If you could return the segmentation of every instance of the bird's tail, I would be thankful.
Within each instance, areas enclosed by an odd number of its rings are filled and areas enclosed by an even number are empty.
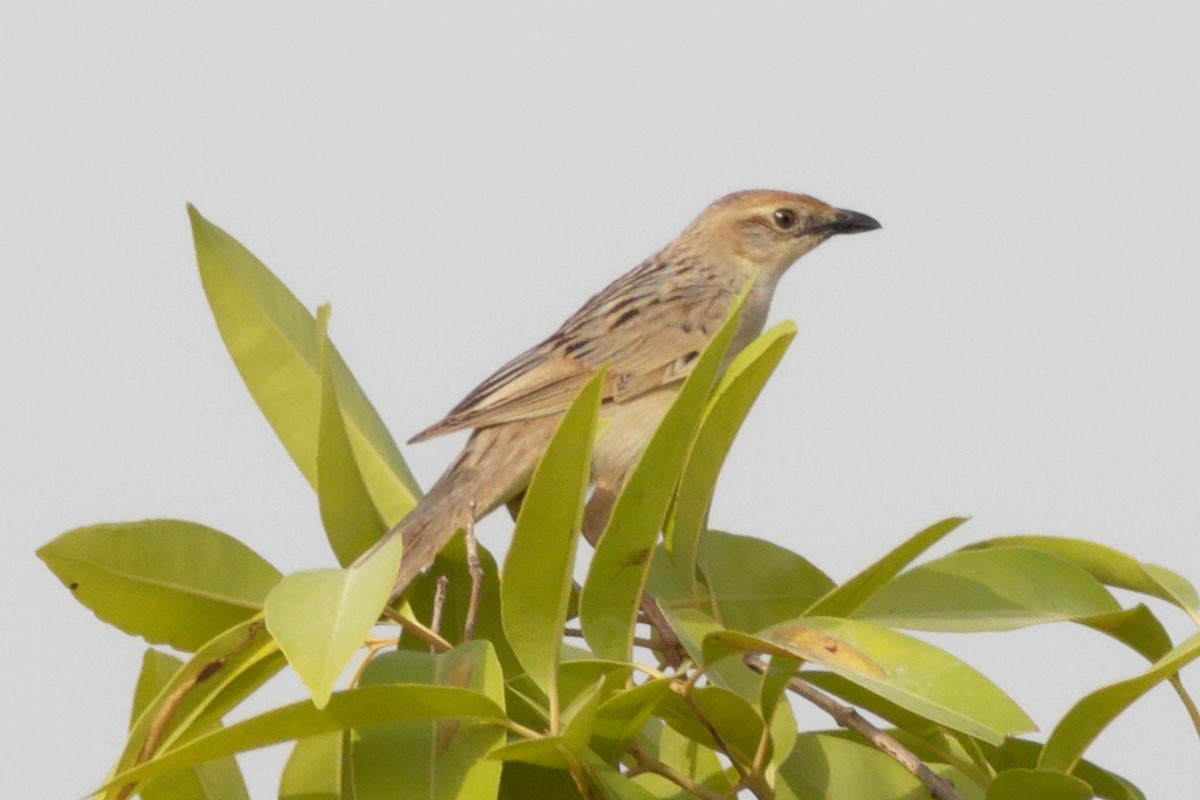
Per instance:
[[[432,563],[437,554],[453,535],[524,489],[557,420],[548,419],[527,421],[522,425],[504,425],[475,431],[460,455],[410,513],[378,542],[361,555],[356,563],[364,562],[386,542],[397,536],[403,537],[403,552],[400,569],[390,599],[398,597],[418,574]]]

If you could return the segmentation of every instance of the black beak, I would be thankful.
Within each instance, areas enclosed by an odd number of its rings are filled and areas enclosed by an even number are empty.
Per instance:
[[[834,220],[822,226],[836,234],[857,233],[873,230],[881,228],[881,224],[872,217],[858,212],[838,208]]]

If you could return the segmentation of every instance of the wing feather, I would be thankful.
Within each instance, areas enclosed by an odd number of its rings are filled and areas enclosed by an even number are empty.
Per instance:
[[[727,315],[740,284],[698,280],[690,265],[676,265],[651,259],[592,298],[552,336],[509,362],[468,394],[445,418],[411,438],[412,443],[466,428],[478,428],[563,413],[588,379],[606,362],[609,370],[603,394],[604,401],[620,403],[683,379]]]

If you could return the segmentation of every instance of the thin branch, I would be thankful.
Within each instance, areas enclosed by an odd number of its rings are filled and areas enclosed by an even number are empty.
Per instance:
[[[657,774],[703,800],[721,800],[721,795],[698,782],[669,765],[651,756],[635,744],[631,747],[630,752],[636,762],[638,772]]]
[[[447,575],[442,575],[437,578],[430,625],[430,628],[434,634],[440,636],[440,628],[448,591],[449,579]]]
[[[384,610],[383,616],[399,625],[404,631],[410,633],[428,644],[437,652],[445,652],[452,649],[453,645],[445,639],[418,621],[405,616],[387,606]]]
[[[830,715],[840,726],[859,734],[878,749],[898,762],[926,786],[932,797],[938,800],[962,800],[952,782],[935,773],[921,759],[891,736],[873,725],[852,708],[841,704],[798,678],[791,678],[787,688]],[[765,671],[767,665],[759,658],[748,654],[744,659],[748,667],[760,673]]]
[[[473,637],[482,592],[484,573],[479,556],[477,540],[474,531],[475,509],[475,501],[470,503],[470,520],[466,527],[465,534],[465,540],[467,556],[467,566],[471,581],[471,587],[467,612],[464,625],[463,642],[470,642]]]

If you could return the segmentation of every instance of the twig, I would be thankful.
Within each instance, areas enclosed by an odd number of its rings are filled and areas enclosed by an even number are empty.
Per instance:
[[[390,607],[384,609],[383,616],[399,625],[404,631],[410,633],[428,644],[437,652],[444,652],[452,649],[453,645],[438,634],[417,621],[404,616]]]
[[[474,530],[475,512],[475,504],[473,500],[470,504],[470,519],[465,530],[465,539],[468,571],[471,581],[471,588],[462,641],[467,642],[472,641],[482,592],[484,573],[478,551],[478,546]]]
[[[637,764],[637,772],[657,774],[703,800],[721,800],[721,795],[677,770],[673,767],[655,758],[644,751],[637,744],[631,746],[630,752]]]
[[[440,628],[448,591],[449,579],[447,575],[442,575],[437,578],[430,625],[430,628],[435,635],[440,635]]]
[[[832,717],[838,725],[859,734],[878,749],[895,760],[925,785],[932,797],[938,800],[962,800],[952,782],[935,773],[918,757],[894,738],[873,725],[852,708],[841,704],[798,678],[791,678],[787,688],[812,703]],[[759,657],[748,655],[743,659],[750,668],[762,674],[767,666]]]

